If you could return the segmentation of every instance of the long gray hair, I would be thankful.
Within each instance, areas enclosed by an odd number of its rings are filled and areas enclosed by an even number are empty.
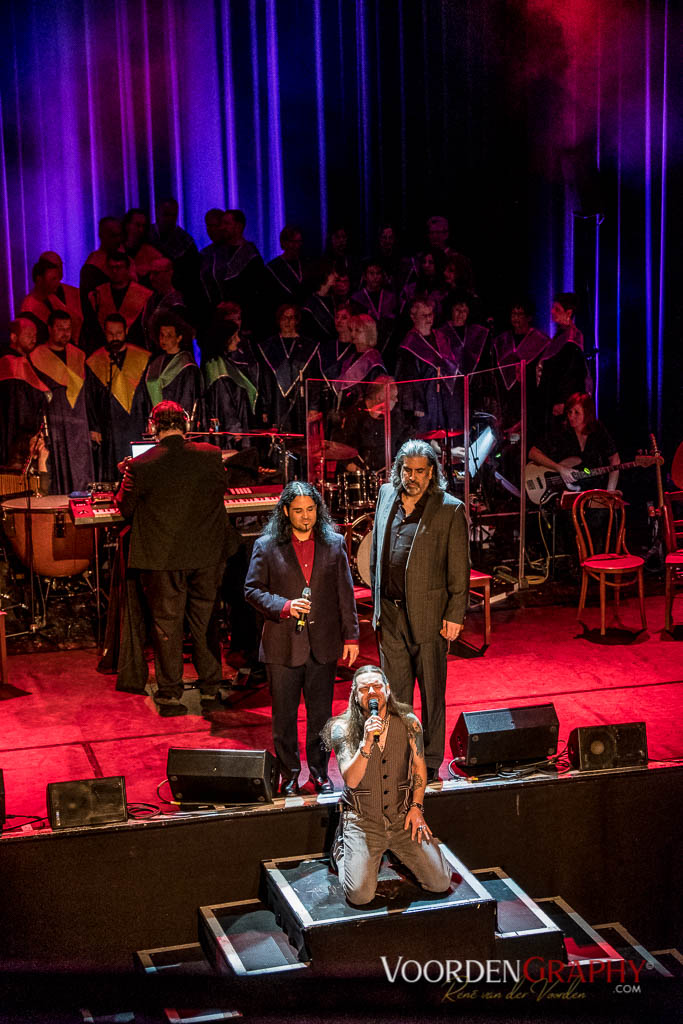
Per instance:
[[[423,457],[427,459],[433,470],[431,479],[427,490],[430,494],[439,491],[446,491],[447,483],[434,449],[426,441],[415,439],[409,439],[401,447],[397,453],[392,466],[390,479],[393,487],[397,490],[401,490],[401,472],[406,458]]]

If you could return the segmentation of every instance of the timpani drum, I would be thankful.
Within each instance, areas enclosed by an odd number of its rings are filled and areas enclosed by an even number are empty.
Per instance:
[[[85,572],[89,567],[93,554],[93,534],[91,530],[76,530],[70,515],[68,495],[36,496],[30,499],[30,509],[27,497],[9,499],[1,503],[4,533],[16,555],[26,567],[30,568],[31,561],[30,540],[33,548],[33,570],[40,575],[48,577],[71,577]]]

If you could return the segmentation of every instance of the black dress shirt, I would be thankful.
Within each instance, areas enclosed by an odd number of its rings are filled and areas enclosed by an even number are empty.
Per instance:
[[[404,509],[400,494],[397,497],[388,520],[383,547],[382,596],[390,600],[405,601],[405,577],[407,563],[414,537],[429,496],[426,491],[414,508],[413,512],[407,515]]]

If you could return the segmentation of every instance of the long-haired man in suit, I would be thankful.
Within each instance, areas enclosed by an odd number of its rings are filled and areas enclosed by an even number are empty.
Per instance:
[[[427,782],[437,782],[445,744],[445,699],[448,644],[459,636],[463,626],[470,574],[468,527],[463,503],[445,492],[446,483],[433,448],[422,440],[407,440],[398,451],[392,469],[390,483],[381,486],[377,504],[371,551],[371,578],[374,604],[373,625],[378,632],[382,665],[397,701],[412,705],[416,678],[421,696]]]
[[[161,716],[183,715],[188,711],[181,701],[183,690],[183,623],[186,616],[193,643],[193,657],[204,707],[210,709],[216,702],[222,677],[221,663],[209,646],[207,634],[226,557],[229,533],[224,504],[226,477],[220,450],[210,444],[187,441],[188,417],[181,404],[167,400],[155,405],[149,420],[159,444],[127,463],[117,500],[124,517],[132,519],[129,567],[138,570],[143,592],[152,618],[157,690],[154,698]]]
[[[270,520],[255,543],[245,585],[246,599],[265,617],[259,659],[266,664],[272,697],[273,741],[282,777],[282,793],[296,794],[301,767],[297,738],[297,714],[302,690],[307,713],[306,756],[312,782],[319,792],[329,793],[334,790],[327,773],[329,753],[319,735],[331,714],[337,660],[342,656],[351,666],[358,655],[358,625],[352,581],[343,537],[336,532],[320,494],[312,484],[295,481],[286,485]],[[310,589],[310,599],[303,596],[304,587]]]

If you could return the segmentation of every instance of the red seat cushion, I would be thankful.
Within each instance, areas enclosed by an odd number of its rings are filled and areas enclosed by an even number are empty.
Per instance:
[[[622,571],[636,570],[644,565],[644,561],[641,557],[630,555],[603,554],[590,557],[583,562],[582,566],[593,570]]]
[[[683,551],[677,551],[671,553],[666,556],[666,564],[673,565],[679,565],[683,566]]]
[[[490,580],[491,576],[473,569],[471,569],[470,574],[470,584],[477,582],[483,582],[486,580]]]

